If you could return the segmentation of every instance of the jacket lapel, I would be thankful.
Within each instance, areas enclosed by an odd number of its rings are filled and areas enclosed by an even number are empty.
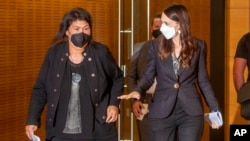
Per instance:
[[[168,71],[167,75],[168,73],[173,75],[170,75],[174,77],[172,78],[176,79],[177,78],[175,74],[173,64],[173,60],[171,56],[170,54],[166,59],[165,63],[166,61],[166,64],[164,64],[166,67],[166,71]]]
[[[178,72],[178,76],[182,75],[181,74],[185,69],[180,65],[179,71]]]

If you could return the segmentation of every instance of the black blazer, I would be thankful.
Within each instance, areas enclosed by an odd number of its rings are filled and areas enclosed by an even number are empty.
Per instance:
[[[123,94],[123,74],[116,63],[111,53],[106,46],[99,43],[92,41],[88,46],[85,51],[87,55],[85,57],[87,61],[88,68],[86,68],[86,74],[88,82],[90,87],[89,90],[91,94],[92,100],[95,105],[95,117],[100,123],[104,123],[106,119],[107,106],[113,105],[118,107],[120,100],[117,99],[117,97]],[[49,130],[52,130],[55,118],[56,110],[58,105],[60,94],[62,78],[64,71],[65,66],[68,59],[69,52],[68,51],[68,44],[69,43],[65,42],[58,45],[51,47],[48,51],[45,58],[38,76],[36,83],[33,88],[29,111],[26,125],[40,125],[40,117],[44,107],[47,103],[46,126],[47,137],[49,137]]]
[[[141,80],[135,89],[135,91],[142,93],[148,89],[152,84],[154,80],[154,77],[156,77],[157,83],[154,95],[152,101],[151,105],[149,107],[149,118],[164,118],[168,116],[172,110],[175,104],[177,97],[181,106],[186,113],[190,115],[203,115],[203,109],[202,105],[201,96],[198,92],[201,91],[201,93],[204,97],[211,111],[219,108],[218,103],[216,99],[211,85],[206,67],[206,46],[205,42],[197,39],[198,47],[192,58],[190,68],[184,69],[181,65],[178,74],[179,78],[178,80],[174,72],[172,56],[170,54],[166,59],[162,60],[158,57],[159,43],[159,39],[154,39],[156,40],[151,41],[147,56],[147,62],[146,66],[145,71]],[[199,90],[198,87],[201,89]]]

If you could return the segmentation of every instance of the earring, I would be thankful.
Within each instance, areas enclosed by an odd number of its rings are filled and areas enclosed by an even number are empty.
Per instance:
[[[181,35],[181,30],[180,29],[177,31],[179,35],[180,33]]]

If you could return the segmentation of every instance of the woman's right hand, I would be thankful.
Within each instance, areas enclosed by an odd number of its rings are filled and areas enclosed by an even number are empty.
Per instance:
[[[124,99],[128,100],[129,99],[134,98],[139,100],[140,98],[140,93],[139,93],[135,91],[132,92],[126,95],[122,95],[116,98],[120,99]]]
[[[26,125],[25,129],[26,131],[26,136],[30,139],[28,140],[33,140],[32,136],[33,136],[35,131],[36,131],[38,127],[35,125]]]

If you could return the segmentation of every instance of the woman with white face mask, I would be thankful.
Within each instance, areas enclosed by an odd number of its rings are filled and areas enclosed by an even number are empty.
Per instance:
[[[142,93],[146,91],[150,87],[156,77],[157,83],[154,95],[152,99],[152,103],[149,107],[149,116],[151,127],[151,140],[156,141],[173,141],[177,139],[180,141],[200,141],[202,136],[204,120],[204,113],[202,105],[202,101],[199,92],[201,92],[211,111],[219,111],[219,105],[216,98],[209,79],[208,73],[206,69],[206,44],[205,42],[194,37],[191,32],[190,19],[188,12],[185,6],[178,4],[172,4],[163,11],[161,19],[162,21],[162,25],[160,29],[163,35],[155,40],[151,41],[151,46],[149,49],[147,56],[147,64],[142,79],[134,90],[134,91],[129,94],[118,97],[120,99],[140,98]],[[219,126],[215,126],[214,128],[219,128]]]

